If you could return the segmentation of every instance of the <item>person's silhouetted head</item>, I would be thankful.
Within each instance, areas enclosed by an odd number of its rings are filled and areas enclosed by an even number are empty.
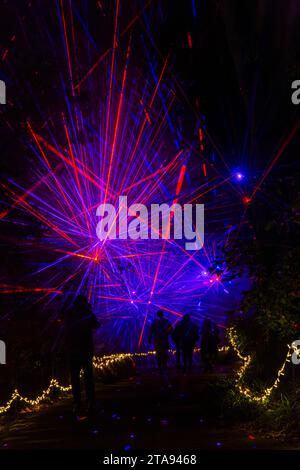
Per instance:
[[[183,324],[184,323],[188,323],[190,320],[190,316],[189,314],[185,314],[182,319]]]
[[[212,331],[212,323],[210,319],[204,319],[203,326],[203,332],[207,333],[211,333]]]
[[[88,314],[89,310],[89,304],[87,299],[85,295],[81,294],[80,294],[75,298],[73,306],[73,311],[74,311],[80,316],[84,316]]]
[[[74,305],[78,306],[82,306],[87,304],[88,302],[86,296],[82,294],[80,294],[75,298]]]
[[[158,310],[157,315],[158,318],[163,318],[164,317],[164,313],[163,310]]]

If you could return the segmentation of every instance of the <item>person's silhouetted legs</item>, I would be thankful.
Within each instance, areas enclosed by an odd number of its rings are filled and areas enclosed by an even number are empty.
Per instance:
[[[190,347],[188,351],[187,364],[188,370],[190,371],[192,369],[193,355],[194,348],[192,347]]]
[[[180,369],[181,365],[181,353],[180,346],[178,343],[176,346],[176,365],[177,369]]]
[[[166,348],[160,347],[156,349],[156,358],[159,371],[162,376],[165,377],[167,376],[167,369],[168,355],[168,351]]]
[[[79,413],[81,404],[80,383],[80,376],[81,364],[79,358],[73,357],[70,362],[71,380],[72,390],[74,405],[74,411],[75,413]]]
[[[84,361],[83,365],[84,377],[86,396],[88,404],[88,410],[91,414],[94,410],[95,394],[94,390],[94,386],[93,367],[92,358],[89,358]]]
[[[211,356],[209,353],[203,352],[201,354],[202,363],[204,372],[212,372],[213,370]]]
[[[194,348],[189,345],[189,346],[183,348],[183,352],[182,350],[183,356],[183,372],[185,372],[188,370],[190,371],[192,367],[193,350]]]

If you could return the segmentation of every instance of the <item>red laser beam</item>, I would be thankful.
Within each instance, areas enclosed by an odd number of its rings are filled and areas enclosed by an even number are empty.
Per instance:
[[[280,147],[277,152],[270,164],[262,176],[254,190],[250,198],[250,200],[252,200],[254,196],[259,189],[274,166],[286,148],[292,140],[298,130],[300,126],[300,120],[298,120],[293,128]]]

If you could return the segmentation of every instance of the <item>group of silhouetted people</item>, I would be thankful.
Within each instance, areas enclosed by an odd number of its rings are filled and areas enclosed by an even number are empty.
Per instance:
[[[83,373],[88,407],[88,412],[92,414],[94,410],[95,400],[93,370],[93,357],[94,353],[93,336],[93,330],[97,329],[100,325],[93,312],[87,298],[83,295],[78,295],[72,305],[65,313],[65,328],[71,376],[72,391],[74,400],[74,411],[76,415],[80,414],[81,408],[80,373],[83,369]],[[184,373],[191,370],[195,347],[200,335],[197,325],[192,321],[190,315],[186,314],[173,326],[164,316],[164,312],[159,310],[156,317],[152,323],[149,332],[149,341],[154,344],[158,368],[161,374],[166,374],[169,350],[169,338],[171,337],[176,347],[176,364],[178,369],[182,369]],[[201,335],[201,361],[205,372],[211,372],[217,357],[220,338],[218,326],[209,319],[204,319]]]
[[[169,337],[170,335],[176,347],[176,364],[178,369],[182,369],[184,373],[191,370],[192,366],[194,349],[199,338],[199,331],[197,326],[191,319],[190,314],[185,314],[181,320],[177,322],[174,329],[169,321],[165,318],[162,310],[159,310],[149,330],[149,342],[154,344],[157,362],[158,367],[161,373],[165,373],[167,365],[169,346]],[[213,369],[213,364],[216,362],[218,354],[218,346],[220,342],[219,327],[209,319],[205,319],[203,325],[201,336],[201,359],[204,371],[210,373]]]

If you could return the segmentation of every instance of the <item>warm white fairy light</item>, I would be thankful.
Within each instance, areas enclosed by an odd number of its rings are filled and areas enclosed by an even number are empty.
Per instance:
[[[274,389],[278,388],[281,378],[281,377],[285,375],[285,370],[286,366],[290,361],[291,356],[294,349],[292,345],[288,345],[288,351],[285,359],[281,367],[277,372],[277,376],[272,386],[265,388],[265,390],[258,394],[254,394],[248,387],[240,383],[243,377],[246,370],[249,366],[252,359],[250,355],[244,356],[241,354],[237,345],[237,339],[236,334],[233,328],[228,329],[228,335],[229,341],[232,347],[238,356],[243,362],[242,366],[240,368],[237,372],[236,386],[240,393],[249,399],[258,403],[264,404],[269,398]]]

